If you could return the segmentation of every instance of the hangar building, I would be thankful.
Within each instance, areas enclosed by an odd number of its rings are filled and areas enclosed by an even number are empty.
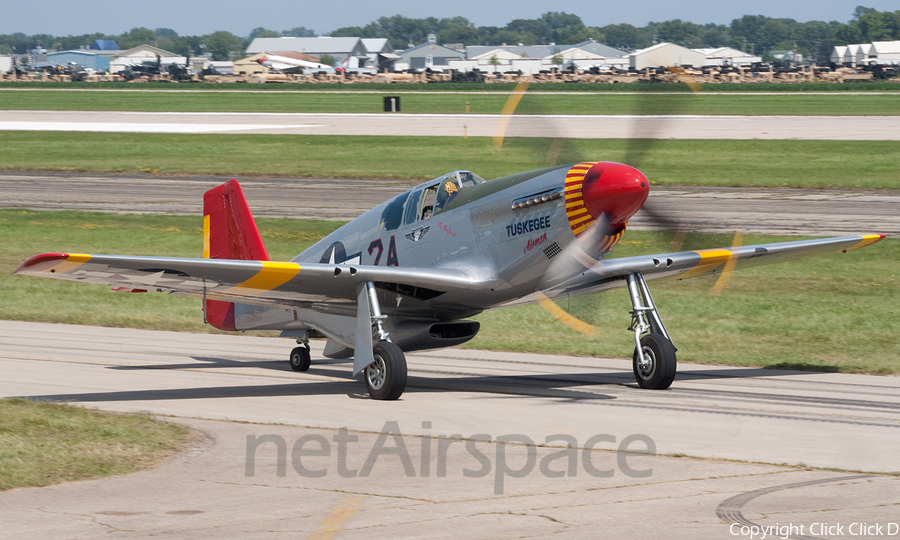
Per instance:
[[[66,65],[73,62],[82,66],[87,69],[102,72],[109,70],[110,64],[110,56],[102,54],[97,51],[79,49],[74,50],[55,52],[47,54],[47,62],[54,65]]]
[[[639,70],[647,68],[656,68],[660,66],[686,66],[701,67],[706,65],[706,57],[703,53],[674,44],[670,43],[661,43],[648,48],[636,51],[629,55],[630,63],[630,67]]]
[[[397,53],[400,58],[395,64],[395,69],[444,69],[448,68],[448,61],[452,59],[461,59],[465,58],[465,53],[439,45],[435,43],[424,43]]]
[[[364,66],[369,59],[368,54],[369,52],[361,39],[357,37],[324,37],[308,38],[281,37],[277,38],[254,38],[245,52],[250,56],[260,53],[269,53],[275,51],[293,51],[319,57],[326,54],[333,57],[339,64],[349,57],[357,58],[360,66]]]

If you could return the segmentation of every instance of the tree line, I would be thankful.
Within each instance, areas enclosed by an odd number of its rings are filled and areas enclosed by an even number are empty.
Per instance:
[[[464,17],[411,19],[400,15],[380,18],[362,27],[356,26],[338,28],[329,34],[335,37],[387,38],[397,50],[425,42],[429,34],[435,34],[440,44],[483,45],[517,44],[570,45],[590,39],[623,50],[641,49],[656,43],[669,42],[692,48],[729,46],[766,57],[774,50],[792,50],[826,63],[835,45],[900,40],[900,11],[882,12],[858,5],[848,23],[819,21],[799,22],[792,19],[750,15],[732,21],[729,25],[697,24],[677,19],[638,27],[628,24],[612,24],[600,27],[586,26],[578,15],[559,12],[549,12],[536,19],[515,19],[503,27],[487,26],[477,27]],[[100,33],[61,37],[45,34],[27,35],[20,33],[0,36],[0,54],[24,54],[39,44],[46,49],[65,50],[87,48],[95,39],[113,39],[123,51],[142,44],[149,44],[183,56],[210,53],[215,61],[240,58],[252,39],[258,37],[315,37],[315,31],[301,26],[289,30],[275,31],[261,27],[255,28],[244,38],[223,30],[200,36],[179,36],[174,30],[163,28],[152,30],[140,27],[116,36]]]
[[[775,50],[793,50],[822,62],[828,60],[835,45],[900,40],[900,11],[882,12],[858,5],[848,23],[818,21],[800,22],[786,18],[774,18],[758,15],[747,15],[732,21],[730,25],[692,23],[678,19],[661,22],[652,22],[642,28],[627,24],[612,24],[600,27],[586,26],[578,15],[556,12],[549,12],[534,20],[521,19],[512,21],[504,27],[477,27],[463,17],[412,19],[401,16],[383,17],[362,27],[343,27],[332,32],[331,36],[357,36],[367,38],[388,38],[395,50],[423,42],[428,34],[435,34],[439,44],[487,45],[516,44],[569,45],[591,39],[610,46],[628,51],[648,47],[655,43],[670,42],[690,48],[722,47],[727,46],[764,56]]]

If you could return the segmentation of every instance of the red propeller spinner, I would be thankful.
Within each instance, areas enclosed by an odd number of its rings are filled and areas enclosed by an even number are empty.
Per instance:
[[[643,205],[649,195],[649,182],[641,172],[628,165],[612,162],[599,162],[592,166],[584,176],[582,191],[584,205],[593,219],[606,224],[606,234],[614,234],[624,229],[626,223]]]

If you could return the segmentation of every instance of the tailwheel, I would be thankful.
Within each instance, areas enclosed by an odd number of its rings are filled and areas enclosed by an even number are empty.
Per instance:
[[[309,345],[304,346],[300,346],[293,349],[289,357],[292,370],[302,372],[307,371],[310,367],[311,361]]]
[[[383,341],[376,344],[373,350],[374,362],[365,368],[364,377],[368,392],[371,397],[378,400],[396,400],[401,396],[405,388],[407,380],[407,366],[405,356],[402,350],[392,342]]]
[[[641,388],[661,390],[666,389],[673,383],[676,371],[676,351],[671,341],[661,334],[651,333],[643,336],[640,341],[642,355],[639,354],[636,346],[633,357],[633,369],[636,381]]]

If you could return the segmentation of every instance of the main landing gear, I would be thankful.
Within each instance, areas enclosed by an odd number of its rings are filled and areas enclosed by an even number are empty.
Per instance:
[[[388,341],[376,343],[373,350],[374,362],[365,368],[364,379],[369,395],[373,398],[379,400],[393,400],[398,399],[405,389],[407,378],[407,366],[404,353],[398,346]]]
[[[402,394],[407,384],[407,365],[404,353],[398,346],[390,341],[390,337],[384,327],[384,321],[387,317],[381,313],[377,295],[373,283],[369,282],[359,286],[358,295],[358,311],[354,375],[361,371],[369,394],[375,400],[397,400]],[[298,338],[298,346],[292,350],[289,358],[292,370],[305,373],[310,367],[310,348],[307,335]],[[371,347],[371,355],[357,354]]]
[[[366,283],[371,318],[374,344],[373,351],[373,361],[364,369],[364,380],[369,394],[373,399],[382,400],[396,400],[403,394],[407,381],[407,365],[404,353],[398,346],[391,342],[389,336],[384,327],[384,321],[387,317],[381,313],[380,306],[375,287],[371,281]]]
[[[676,350],[657,312],[645,280],[641,274],[637,273],[626,276],[627,285],[633,308],[631,312],[632,322],[628,330],[634,332],[636,346],[633,355],[633,371],[638,385],[643,388],[662,390],[668,388],[673,382],[676,371]]]

